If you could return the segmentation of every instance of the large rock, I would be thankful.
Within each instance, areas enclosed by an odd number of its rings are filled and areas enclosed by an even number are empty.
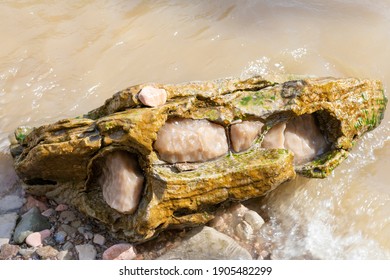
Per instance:
[[[0,197],[0,214],[10,212],[16,211],[20,208],[21,208],[24,202],[24,199],[18,195],[11,194],[13,195],[7,195],[3,197]]]
[[[173,85],[165,84],[145,84],[131,87],[117,93],[102,106],[83,116],[59,121],[30,130],[20,128],[15,131],[15,140],[11,146],[11,152],[14,157],[16,172],[28,184],[27,191],[40,195],[44,194],[60,202],[64,202],[107,224],[115,231],[133,242],[144,242],[165,229],[205,224],[212,219],[217,208],[231,201],[239,201],[264,195],[284,182],[293,179],[297,172],[305,176],[319,178],[325,177],[343,161],[358,138],[365,132],[375,128],[382,120],[387,101],[380,81],[353,79],[285,77],[275,81],[267,81],[258,76],[245,80],[229,79]],[[124,180],[120,180],[120,186],[109,195],[115,201],[121,201],[123,191],[142,195],[133,202],[131,212],[122,207],[115,209],[110,206],[103,192],[106,171],[124,168],[107,166],[105,158],[118,151],[136,160],[137,168],[144,177],[143,184],[135,184],[137,189],[128,192]],[[175,141],[158,141],[161,130],[165,125],[177,120],[186,123],[186,119],[199,120],[216,126],[226,133],[226,137],[203,137],[202,130],[196,135],[187,129],[182,140],[191,144],[189,150],[172,160],[169,153],[178,149],[159,149],[165,145],[175,145]],[[300,153],[300,158],[309,161],[294,163],[294,152],[281,148],[263,148],[262,142],[273,128],[282,125],[287,127],[291,121],[295,127],[282,135],[297,143],[311,144],[313,139],[325,139],[326,145],[314,149],[308,158]],[[167,102],[157,102],[155,107],[145,106],[138,96],[145,87],[167,92]],[[321,135],[315,138],[304,136],[304,141],[298,141],[302,130],[302,119],[310,119]],[[231,132],[232,126],[247,120],[262,122],[253,141],[253,130],[245,129],[239,133]],[[221,146],[220,152],[204,157],[187,157],[199,151],[208,153],[214,142]],[[245,137],[245,151],[235,152],[230,142],[231,136],[236,143],[237,137]],[[198,162],[185,162],[188,158]],[[174,128],[167,133],[176,133]],[[168,135],[167,139],[176,139]]]
[[[18,216],[16,213],[6,213],[8,214],[4,214],[0,215],[0,247],[4,244],[8,244],[10,240],[15,227]]]
[[[240,246],[230,237],[217,231],[209,227],[205,226],[202,228],[193,230],[185,240],[178,246],[172,249],[158,258],[171,260],[175,259],[182,260],[221,260],[223,259],[248,260],[252,259],[250,253]]]
[[[15,229],[13,240],[18,244],[23,243],[27,236],[34,232],[38,232],[46,229],[50,229],[51,225],[47,218],[41,214],[37,207],[33,207],[26,213],[22,217]]]

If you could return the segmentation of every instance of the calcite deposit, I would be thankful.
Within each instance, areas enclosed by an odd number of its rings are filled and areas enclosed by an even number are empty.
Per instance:
[[[287,76],[271,82],[258,76],[243,80],[233,78],[180,84],[144,84],[130,87],[117,93],[100,107],[84,115],[35,128],[21,127],[16,129],[10,148],[17,174],[26,184],[26,191],[38,195],[44,195],[61,203],[66,203],[109,226],[112,231],[132,242],[144,242],[166,229],[198,226],[212,220],[217,209],[233,201],[241,201],[263,195],[299,174],[315,178],[324,178],[347,157],[349,151],[360,136],[379,125],[383,117],[387,101],[380,81],[350,78],[307,78]]]
[[[252,146],[254,142],[259,136],[261,132],[262,126],[263,128],[263,123],[259,121],[243,121],[243,122],[231,125],[230,130],[230,138],[234,152],[240,152],[244,151],[248,149]]]
[[[201,162],[211,160],[227,154],[228,150],[228,145],[224,127],[207,120],[182,119],[174,118],[165,123],[158,132],[154,147],[158,153],[160,158],[165,161],[170,163],[185,162]]]

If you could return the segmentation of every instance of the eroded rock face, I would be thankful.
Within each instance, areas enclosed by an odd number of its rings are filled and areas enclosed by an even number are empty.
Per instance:
[[[221,126],[206,120],[198,120],[174,118],[166,122],[159,131],[154,146],[158,153],[160,158],[170,163],[185,162],[200,162],[214,159],[224,155],[228,152],[228,147],[227,140],[224,128]]]
[[[256,77],[245,80],[227,79],[171,85],[167,84],[150,84],[133,86],[117,93],[100,107],[80,117],[63,120],[33,129],[16,129],[10,149],[15,161],[16,172],[26,184],[26,191],[38,195],[44,195],[61,203],[65,203],[106,224],[115,232],[132,242],[145,242],[166,229],[202,225],[212,220],[217,209],[236,201],[241,201],[264,195],[284,182],[293,179],[298,173],[308,177],[323,178],[329,175],[336,166],[345,159],[357,139],[367,131],[374,129],[382,120],[387,102],[381,82],[372,80],[323,78],[306,79],[289,77],[275,82]],[[251,238],[254,227],[249,227],[252,216],[248,215],[237,227],[237,234],[244,238]],[[168,98],[165,103],[159,101],[165,92]],[[157,93],[161,97],[155,98],[151,92]],[[252,120],[260,120],[264,127],[257,123]]]
[[[255,140],[257,139],[264,124],[259,121],[243,121],[243,122],[231,125],[230,132],[230,138],[232,145],[232,147],[235,152],[239,152],[244,151],[250,148]]]
[[[135,212],[138,206],[141,195],[143,189],[144,177],[141,170],[140,170],[136,156],[135,156],[123,151],[115,151],[115,152],[108,154],[105,159],[105,165],[103,168],[103,173],[99,180],[102,187],[103,198],[110,207],[122,213],[131,214]]]

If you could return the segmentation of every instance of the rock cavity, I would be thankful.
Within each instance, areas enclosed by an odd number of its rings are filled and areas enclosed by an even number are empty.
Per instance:
[[[224,127],[206,120],[196,120],[190,119],[176,118],[167,121],[160,129],[157,135],[157,139],[154,145],[161,159],[170,163],[185,162],[198,162],[211,160],[224,155],[228,152],[228,145]]]
[[[131,214],[135,212],[139,203],[143,187],[144,177],[138,163],[136,156],[124,151],[115,151],[107,155],[102,169],[102,174],[98,181],[102,187],[103,197],[106,203],[112,208],[122,213]]]
[[[301,116],[300,116],[293,119],[287,123],[281,123],[276,125],[269,130],[265,136],[262,143],[262,147],[267,148],[281,148],[291,150],[294,154],[294,164],[302,164],[311,161],[317,156],[325,152],[329,149],[329,144],[328,144],[316,123],[314,116],[306,114]]]
[[[232,145],[233,150],[236,152],[240,152],[249,149],[260,133],[264,124],[259,121],[243,121],[243,122],[232,125],[230,129],[230,138]]]

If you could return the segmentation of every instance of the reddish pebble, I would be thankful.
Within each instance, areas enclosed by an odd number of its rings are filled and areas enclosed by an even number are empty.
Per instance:
[[[24,205],[22,209],[23,212],[27,212],[29,210],[34,207],[36,207],[42,212],[48,209],[47,205],[43,202],[38,200],[31,196],[28,196]]]
[[[43,240],[51,235],[51,234],[50,230],[47,229],[39,232],[30,233],[32,234],[28,235],[25,241],[25,243],[32,247],[37,247],[42,246],[42,244]]]
[[[55,211],[61,212],[67,210],[68,208],[69,207],[65,204],[59,204],[55,209]]]
[[[112,246],[105,250],[102,256],[103,260],[131,260],[137,258],[136,254],[135,249],[131,244],[125,243],[121,243]]]

